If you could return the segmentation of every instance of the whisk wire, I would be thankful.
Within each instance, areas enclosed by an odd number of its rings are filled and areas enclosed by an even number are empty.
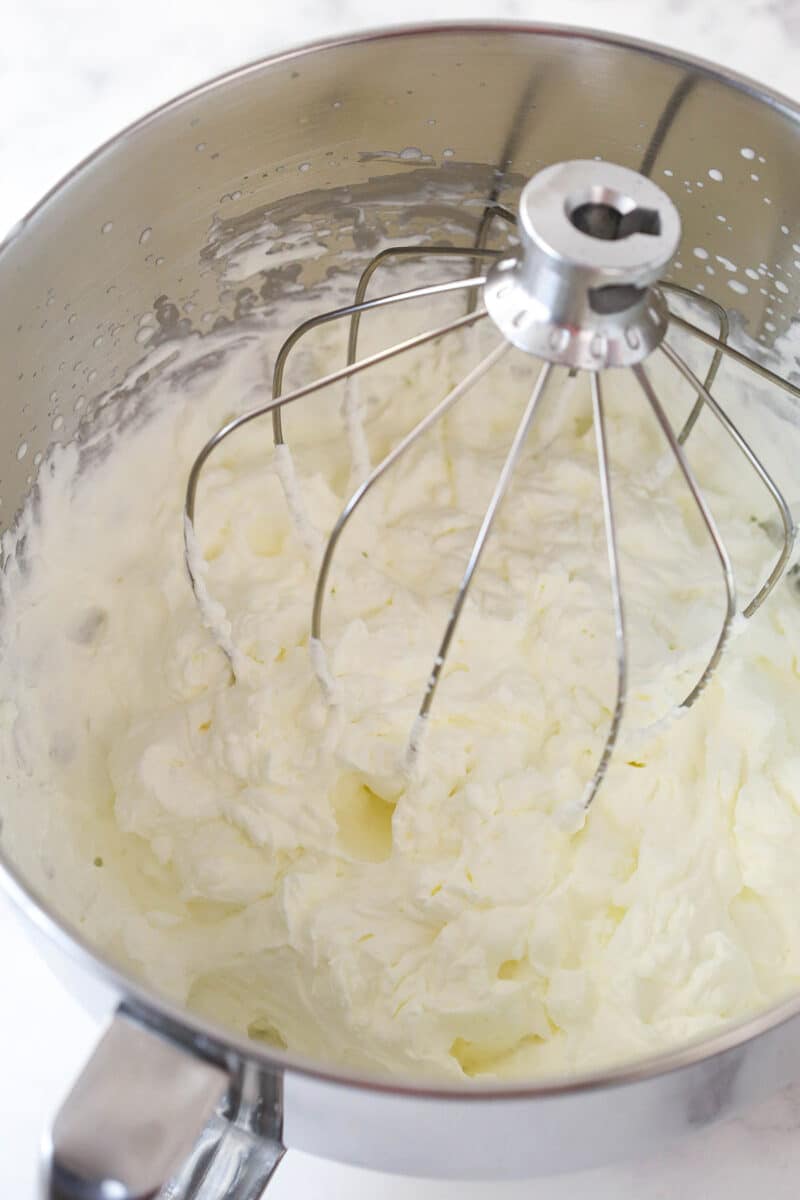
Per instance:
[[[481,276],[423,286],[345,306],[317,314],[298,325],[284,341],[277,354],[273,371],[272,398],[276,400],[281,399],[286,363],[290,352],[300,339],[315,328],[336,320],[360,314],[365,311],[390,306],[397,303],[480,286],[486,280]],[[284,440],[280,410],[283,405],[272,404],[270,410],[273,414],[273,431],[275,444],[282,444]],[[411,342],[407,341],[400,346],[390,348],[393,354],[411,348]],[[315,389],[332,380],[332,375],[314,385]],[[369,360],[361,360],[363,364],[385,360],[370,356]],[[354,371],[348,370],[346,375],[338,375],[337,380],[347,378]],[[357,366],[355,362],[348,361],[347,368]],[[425,341],[432,340],[426,336]],[[293,394],[292,398],[299,398]]]
[[[751,618],[769,595],[780,579],[791,555],[795,536],[795,527],[787,501],[770,474],[740,431],[681,356],[665,341],[660,348],[664,354],[697,393],[699,403],[708,407],[756,472],[773,499],[778,510],[783,529],[783,541],[779,555],[767,578],[757,593],[744,609],[743,616]]]
[[[390,259],[395,258],[461,257],[475,260],[482,258],[499,258],[502,252],[482,248],[447,246],[391,246],[382,250],[369,261],[359,278],[354,297],[354,307],[356,311],[352,313],[348,338],[347,357],[348,363],[355,361],[357,354],[357,344],[362,310],[358,306],[364,303],[368,286],[376,270]],[[479,266],[476,260],[473,273],[477,279]],[[474,303],[468,311],[474,311],[475,307]],[[475,283],[475,294],[480,285]]]
[[[723,352],[721,346],[727,342],[729,334],[729,321],[727,312],[722,306],[712,299],[683,286],[669,281],[661,281],[659,285],[662,290],[683,296],[707,308],[716,316],[719,326],[718,344],[715,349],[704,380],[704,386],[709,392],[713,386],[723,358]],[[698,396],[678,436],[679,443],[684,446],[702,411],[704,403],[702,396]]]
[[[688,709],[698,700],[714,673],[722,655],[736,611],[736,593],[735,580],[729,554],[710,510],[696,480],[683,450],[680,445],[643,365],[639,363],[631,368],[654,413],[679,467],[712,542],[719,561],[725,586],[726,602],[725,614],[722,626],[710,658],[697,682],[679,706]]]
[[[477,534],[431,671],[411,734],[406,757],[407,765],[411,767],[416,759],[436,691],[471,584],[499,509],[511,481],[541,398],[544,392],[553,369],[549,363],[544,363],[516,431]]]
[[[484,278],[478,275],[480,258],[498,258],[501,252],[478,247],[435,246],[390,246],[377,253],[366,265],[359,278],[354,297],[354,310],[351,316],[347,348],[347,363],[353,363],[357,357],[362,308],[370,282],[378,268],[392,259],[427,258],[469,258],[475,278]],[[357,379],[350,379],[345,385],[343,416],[351,460],[351,486],[359,486],[369,475],[371,466],[368,446],[363,424]],[[475,312],[480,286],[468,288],[466,313]]]
[[[721,353],[757,375],[766,381],[800,400],[800,388],[749,357],[726,342],[722,341],[685,319],[671,312],[670,317],[670,323],[679,327],[699,340],[710,346],[718,348]]]
[[[624,713],[627,687],[627,651],[624,604],[622,592],[613,503],[601,381],[599,372],[591,372],[590,377],[593,416],[605,534],[614,620],[617,678],[615,703],[611,721],[599,762],[582,798],[582,807],[586,812],[594,799],[606,774],[618,737]]]
[[[337,544],[348,522],[368,493],[379,480],[425,432],[429,429],[499,361],[511,347],[504,341],[479,363],[429,412],[400,440],[353,493],[342,510],[333,528],[326,544],[316,581],[312,612],[311,637],[319,642],[322,638],[322,621],[327,582]]]
[[[493,251],[487,250],[486,245],[491,225],[497,217],[516,227],[516,214],[495,200],[488,203],[484,209],[475,234],[472,251],[473,257],[473,273],[478,271],[480,258],[489,254],[502,255],[506,251]],[[479,297],[478,290],[475,289],[468,294],[467,311],[473,311],[477,306]]]
[[[184,503],[184,555],[186,568],[196,600],[202,612],[204,603],[199,582],[193,567],[193,549],[190,536],[195,526],[197,490],[201,473],[211,454],[231,435],[251,422],[276,411],[300,399],[346,379],[370,367],[386,361],[407,351],[426,344],[454,331],[474,325],[486,317],[485,309],[458,317],[447,323],[381,350],[352,364],[348,364],[287,394],[277,396],[236,416],[219,428],[204,444],[194,461],[188,477]],[[472,281],[466,281],[462,286],[469,286]]]

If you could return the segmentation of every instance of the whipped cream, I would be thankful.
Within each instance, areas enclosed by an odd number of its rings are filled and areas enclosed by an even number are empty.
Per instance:
[[[451,339],[361,377],[357,394],[325,393],[284,411],[290,458],[273,447],[269,417],[232,437],[209,460],[200,484],[192,554],[204,595],[199,611],[183,559],[182,493],[194,454],[270,374],[263,339],[254,333],[195,373],[177,369],[214,339],[185,340],[178,365],[156,373],[146,397],[152,416],[117,439],[110,455],[91,454],[92,442],[57,450],[41,468],[37,502],[6,541],[0,664],[3,842],[26,873],[101,950],[169,996],[254,1038],[360,1069],[444,1078],[537,1077],[628,1060],[705,1033],[800,986],[800,726],[797,721],[800,599],[788,580],[729,645],[721,668],[691,713],[666,721],[702,671],[723,615],[723,589],[715,558],[677,472],[660,470],[665,446],[634,385],[621,374],[607,385],[608,429],[630,643],[631,687],[621,742],[582,829],[563,821],[595,770],[615,700],[613,624],[588,388],[556,373],[474,581],[411,772],[404,763],[419,703],[481,517],[533,382],[533,365],[516,351],[506,356],[374,488],[342,536],[329,579],[321,645],[310,646],[310,610],[320,549],[353,485],[494,345],[498,334]],[[775,559],[769,498],[707,413],[689,442],[689,455],[732,553],[744,606]],[[296,367],[310,376],[344,360],[344,334],[331,329]],[[666,370],[658,383],[676,425],[692,401]],[[378,332],[392,341],[410,318],[393,316]],[[732,416],[752,416],[753,400],[739,389]],[[776,440],[770,467],[787,461]]]

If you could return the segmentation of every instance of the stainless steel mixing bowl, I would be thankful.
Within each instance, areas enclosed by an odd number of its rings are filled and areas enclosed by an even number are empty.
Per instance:
[[[0,513],[8,525],[30,488],[34,457],[94,422],[119,423],[135,399],[135,385],[113,392],[150,345],[275,311],[288,293],[308,297],[378,235],[461,238],[468,245],[487,201],[513,205],[521,183],[539,167],[560,160],[601,156],[652,175],[677,201],[685,231],[674,278],[731,308],[741,334],[768,353],[799,307],[800,199],[796,186],[800,109],[749,82],[643,44],[570,29],[473,25],[394,30],[304,49],[249,66],[182,97],[128,129],[75,170],[11,234],[0,252],[0,399],[4,432]],[[153,1197],[171,1176],[165,1196],[255,1200],[287,1145],[379,1169],[422,1175],[508,1177],[579,1168],[641,1151],[723,1116],[800,1076],[800,996],[706,1041],[621,1070],[534,1086],[445,1088],[355,1078],[346,1071],[247,1043],[160,998],[101,959],[26,879],[27,867],[0,849],[0,877],[46,957],[72,988],[109,1019],[109,1029],[55,1122],[48,1154],[46,1194],[62,1199]],[[302,229],[325,249],[231,283],[230,263],[243,246],[256,244],[266,221],[292,238]],[[742,270],[753,263],[783,286],[749,285]]]

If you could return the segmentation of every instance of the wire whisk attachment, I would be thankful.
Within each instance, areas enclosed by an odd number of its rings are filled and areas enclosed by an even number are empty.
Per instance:
[[[324,606],[336,551],[346,527],[366,496],[412,447],[515,347],[542,363],[473,542],[410,730],[403,765],[410,771],[418,760],[429,716],[471,585],[556,365],[588,374],[613,617],[616,664],[616,696],[603,746],[592,775],[565,819],[579,825],[602,784],[621,731],[628,687],[628,643],[604,404],[605,375],[611,369],[630,371],[663,436],[716,556],[724,597],[724,615],[709,658],[680,706],[686,710],[697,702],[720,663],[737,611],[737,590],[730,556],[708,503],[686,457],[685,445],[703,408],[708,409],[770,495],[779,517],[781,538],[777,557],[755,595],[748,599],[741,614],[750,619],[773,591],[790,561],[796,532],[788,503],[772,476],[711,391],[724,356],[799,399],[800,390],[730,345],[727,312],[708,298],[662,280],[680,241],[680,217],[671,199],[651,180],[627,168],[592,160],[556,164],[533,176],[521,194],[517,216],[498,204],[488,210],[481,232],[494,217],[516,224],[520,244],[513,254],[478,246],[387,247],[374,257],[362,272],[352,304],[314,316],[296,327],[283,344],[274,363],[272,398],[230,420],[205,443],[194,462],[187,483],[184,518],[186,567],[203,618],[238,674],[238,655],[230,630],[209,596],[194,535],[198,482],[211,453],[234,432],[268,414],[272,417],[277,466],[296,528],[303,533],[317,572],[310,613],[309,644],[313,667],[328,704],[338,703],[324,648]],[[359,373],[411,350],[489,320],[500,334],[498,343],[373,466],[364,439],[355,384]],[[286,407],[342,381],[345,385],[344,415],[353,466],[352,491],[324,543],[307,521],[284,437],[282,414]],[[363,358],[358,357],[359,325],[364,312],[464,291],[468,310],[461,316]],[[323,377],[284,394],[283,385],[288,356],[306,334],[324,323],[349,320],[346,364]],[[467,278],[423,286],[367,300],[368,284],[384,263],[405,258],[467,260],[473,271]],[[658,395],[645,361],[659,353],[696,395],[695,403],[681,430],[675,432]],[[714,349],[711,364],[702,380],[666,338],[674,327]],[[693,298],[717,319],[720,335],[713,336],[669,309],[669,294]],[[483,261],[488,264],[484,274],[475,273]]]

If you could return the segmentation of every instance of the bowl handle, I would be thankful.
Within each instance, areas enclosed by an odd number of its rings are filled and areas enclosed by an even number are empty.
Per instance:
[[[243,1061],[231,1071],[208,1061],[120,1009],[56,1116],[45,1146],[42,1191],[43,1200],[220,1200],[258,1200],[284,1153],[282,1141],[282,1079],[254,1063]]]

